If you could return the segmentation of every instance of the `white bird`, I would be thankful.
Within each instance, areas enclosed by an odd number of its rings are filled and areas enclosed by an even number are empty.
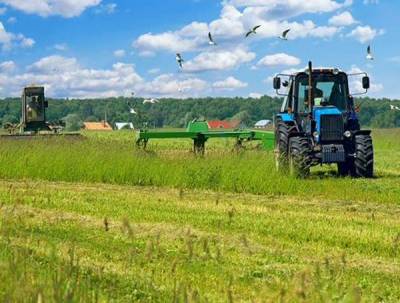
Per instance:
[[[209,45],[211,45],[216,46],[217,44],[214,40],[210,31],[208,34],[209,41]]]
[[[137,112],[134,110],[136,109],[130,108],[130,112],[131,114],[135,114],[136,116]]]
[[[400,111],[400,107],[392,105],[390,105],[391,110],[396,110]]]
[[[258,25],[256,26],[252,29],[247,32],[246,37],[246,38],[250,36],[252,34],[257,34],[257,28],[258,30],[261,26],[262,25]]]
[[[288,40],[287,36],[291,29],[288,29],[284,31],[281,36],[278,37],[282,40],[288,41],[286,40]]]
[[[181,69],[183,68],[183,63],[184,61],[180,53],[177,53],[176,56],[176,60],[178,64]]]
[[[150,99],[145,99],[143,102],[143,104],[149,104],[147,103],[152,104],[159,103],[159,100],[157,99],[152,98]]]
[[[366,59],[369,60],[374,60],[374,57],[372,53],[371,46],[369,45],[367,49],[367,54]]]

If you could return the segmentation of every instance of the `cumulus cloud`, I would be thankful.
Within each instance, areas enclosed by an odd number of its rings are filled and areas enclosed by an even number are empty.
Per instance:
[[[221,90],[233,90],[247,87],[249,85],[248,84],[237,79],[232,76],[230,76],[224,80],[215,82],[213,85],[213,88]]]
[[[88,8],[96,6],[100,4],[101,0],[37,0],[0,0],[0,2],[13,8],[21,11],[28,14],[36,14],[41,16],[46,17],[54,15],[59,15],[68,18],[75,17],[80,15]]]
[[[274,66],[295,66],[299,65],[302,61],[298,58],[284,53],[277,53],[279,54],[268,55],[261,59],[257,64],[257,66],[273,67]]]
[[[93,69],[82,67],[76,58],[70,58],[54,55],[53,56],[45,57],[30,65],[20,72],[16,64],[12,61],[8,61],[0,63],[0,83],[2,97],[14,96],[18,96],[22,87],[33,83],[39,85],[44,85],[48,96],[52,97],[89,98],[124,96],[130,96],[132,91],[135,91],[137,95],[157,97],[176,97],[180,98],[201,95],[205,95],[208,90],[208,83],[201,79],[193,77],[184,77],[184,75],[177,76],[172,74],[161,75],[150,81],[145,81],[136,71],[134,65],[130,64],[118,63],[114,64],[110,69]]]
[[[346,36],[351,37],[352,37],[362,43],[370,42],[371,41],[376,37],[384,34],[384,30],[379,30],[372,28],[369,26],[358,26]]]
[[[184,72],[192,72],[216,71],[227,70],[232,69],[237,67],[243,63],[247,63],[253,61],[257,54],[248,51],[242,48],[237,48],[230,51],[226,50],[207,51],[200,54],[193,59],[184,64]]]
[[[115,50],[113,54],[114,56],[114,57],[118,58],[122,58],[126,56],[126,51],[122,49],[118,49],[120,50]]]
[[[358,94],[363,93],[366,91],[365,90],[362,86],[362,79],[363,75],[358,75],[356,76],[350,76],[349,78],[349,82],[350,92],[353,94]],[[371,80],[369,92],[370,93],[372,94],[381,92],[384,88],[383,84],[374,82],[374,77],[370,76]],[[352,67],[348,72],[349,75],[354,74],[358,74],[363,72],[360,68],[356,66],[352,66]]]
[[[261,1],[234,1],[224,1],[223,5],[219,18],[208,23],[194,22],[178,30],[159,33],[147,33],[140,36],[132,43],[133,47],[139,49],[139,52],[149,52],[154,53],[158,51],[180,52],[199,51],[203,51],[208,46],[207,33],[211,31],[219,46],[225,49],[231,48],[233,44],[236,45],[243,43],[243,36],[247,30],[257,24],[261,25],[257,35],[244,43],[252,43],[249,41],[257,41],[260,39],[275,38],[288,28],[291,28],[290,39],[304,38],[308,37],[331,38],[341,30],[336,26],[319,26],[309,20],[291,22],[287,21],[290,17],[307,13],[313,13],[328,12],[336,10],[350,4],[350,1],[340,2],[327,0],[307,1],[293,0],[279,1],[275,0]],[[279,18],[283,14],[286,18]]]
[[[358,23],[353,17],[351,13],[347,11],[340,14],[336,15],[329,19],[329,24],[333,25],[334,26],[348,26]]]
[[[8,32],[6,30],[3,24],[0,21],[0,44],[1,46],[2,44],[3,50],[8,50],[14,47],[14,46],[18,46],[24,48],[28,48],[32,47],[35,43],[35,41],[31,38],[26,37],[22,34],[16,34]]]
[[[141,94],[149,96],[174,97],[178,97],[197,96],[203,93],[207,89],[208,85],[206,81],[196,78],[181,79],[176,76],[172,74],[164,74],[157,77],[152,81],[139,84],[136,88]]]

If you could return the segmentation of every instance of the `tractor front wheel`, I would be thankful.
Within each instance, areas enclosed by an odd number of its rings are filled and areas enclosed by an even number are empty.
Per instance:
[[[291,175],[297,178],[305,178],[309,176],[310,172],[311,163],[310,158],[310,147],[308,139],[304,137],[291,137],[289,145],[289,169]]]
[[[286,172],[288,169],[289,141],[289,136],[291,132],[295,131],[295,126],[290,125],[280,120],[277,123],[275,134],[275,158],[276,168],[278,172]]]
[[[374,173],[374,155],[373,144],[372,139],[370,135],[359,135],[355,137],[355,155],[354,166],[352,169],[352,175],[355,177],[368,178],[372,178]]]

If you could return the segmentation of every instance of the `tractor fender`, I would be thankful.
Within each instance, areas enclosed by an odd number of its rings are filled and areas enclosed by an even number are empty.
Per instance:
[[[371,135],[371,132],[373,131],[369,130],[356,130],[358,131],[354,131],[352,132],[353,136],[362,135]]]
[[[289,139],[293,137],[307,137],[307,134],[304,132],[293,132],[289,134]]]

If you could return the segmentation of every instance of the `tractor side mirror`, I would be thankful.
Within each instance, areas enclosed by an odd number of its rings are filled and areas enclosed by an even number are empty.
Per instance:
[[[273,86],[275,90],[279,90],[281,87],[281,78],[279,77],[275,77],[273,80]]]
[[[362,84],[364,89],[367,90],[370,88],[370,78],[367,76],[366,76],[362,78]]]

